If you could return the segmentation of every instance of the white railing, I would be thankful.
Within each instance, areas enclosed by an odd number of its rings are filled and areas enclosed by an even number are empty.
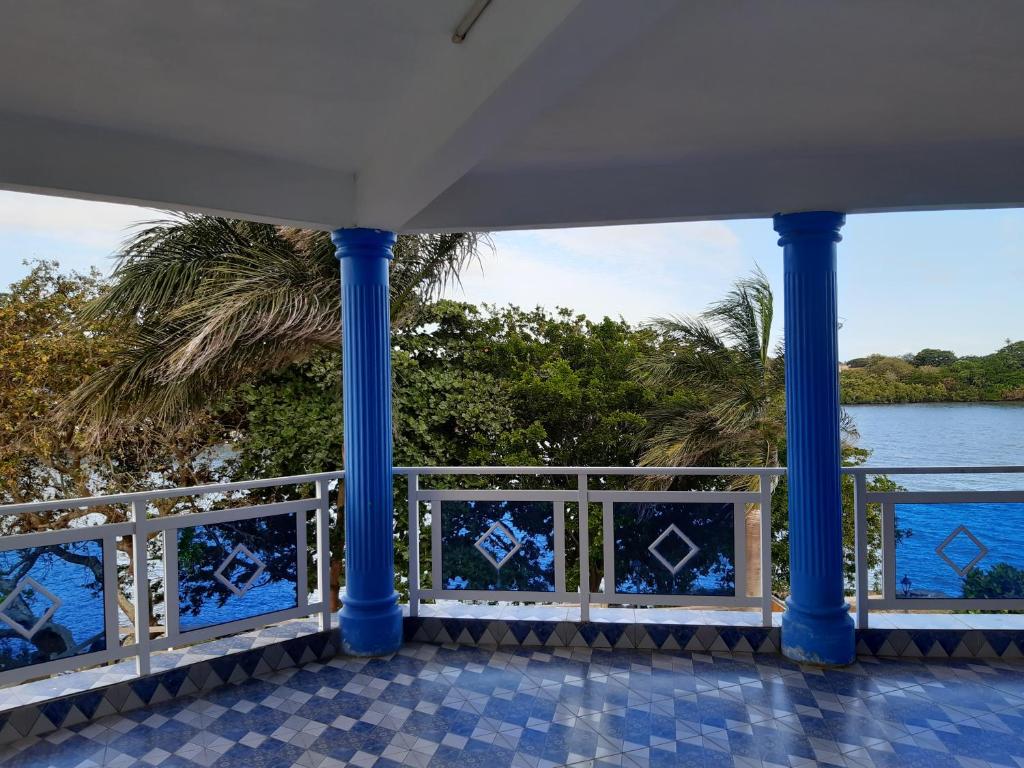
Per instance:
[[[786,470],[774,468],[481,467],[442,467],[438,468],[396,468],[396,473],[407,476],[409,516],[409,574],[410,614],[416,616],[420,600],[468,600],[542,602],[579,605],[581,621],[588,621],[590,604],[642,606],[701,606],[731,608],[760,608],[764,626],[771,626],[771,498],[774,478]],[[546,590],[473,588],[469,584],[451,585],[464,579],[446,569],[444,527],[447,504],[475,505],[493,503],[543,505],[550,509],[550,529],[551,563]],[[732,569],[730,587],[709,595],[707,591],[621,590],[616,567],[616,543],[630,533],[615,523],[617,508],[628,518],[627,504],[660,505],[663,513],[650,540],[640,542],[647,567],[656,575],[663,568],[672,579],[708,544],[690,537],[680,527],[694,505],[717,505],[726,510],[732,552],[710,553],[725,558],[726,570]],[[592,481],[614,476],[757,478],[758,491],[719,490],[674,491],[603,490]],[[479,530],[460,530],[457,538],[478,550],[478,565],[489,563],[497,579],[507,562],[522,545],[507,515],[499,519],[482,513]],[[576,487],[565,490],[423,490],[419,484],[425,476],[499,476],[523,478],[529,476],[559,477]],[[760,577],[758,590],[747,590],[748,570],[745,513],[751,505],[761,509],[758,548]],[[565,504],[577,507],[579,590],[566,590],[567,548]],[[590,530],[599,525],[603,543],[603,585],[590,585]],[[423,587],[419,560],[421,519],[430,518],[431,587]],[[486,552],[486,539],[496,530],[505,540],[508,557],[500,561]],[[683,559],[670,563],[659,551],[660,544],[683,544]],[[592,521],[590,504],[600,505],[601,513]],[[678,537],[678,542],[664,541]]]
[[[1024,598],[971,598],[914,594],[912,581],[900,575],[897,549],[899,534],[897,507],[905,504],[925,505],[1024,504],[1024,490],[916,490],[873,491],[868,489],[868,478],[874,476],[898,477],[904,475],[930,476],[1024,474],[1024,466],[928,467],[896,467],[845,467],[843,472],[853,477],[855,492],[854,516],[855,532],[857,627],[869,628],[870,610],[1024,610]],[[968,517],[942,532],[933,549],[936,568],[949,568],[962,580],[975,568],[982,565],[989,550],[982,540],[992,532],[983,531],[979,539],[970,529],[971,521]],[[868,566],[868,505],[881,505],[881,543],[879,579],[881,588],[880,593],[872,593],[869,583],[872,575]],[[960,536],[967,537],[976,554],[959,562],[945,551]],[[1004,526],[1024,526],[1024,515],[1019,519],[1004,519]]]
[[[763,625],[771,626],[771,498],[776,479],[787,471],[783,468],[528,467],[396,467],[396,482],[403,478],[408,495],[409,547],[408,587],[411,616],[428,600],[536,602],[578,605],[581,621],[589,620],[591,604],[637,606],[701,606],[760,610]],[[134,657],[139,674],[149,673],[152,653],[261,627],[287,619],[318,615],[321,629],[330,628],[330,484],[344,479],[343,471],[1,506],[0,517],[108,507],[128,507],[127,520],[0,537],[0,565],[6,553],[93,542],[101,554],[102,630],[86,651],[0,671],[0,685]],[[295,515],[295,605],[191,628],[182,626],[179,610],[179,531],[276,517]],[[868,478],[875,476],[1024,474],[1024,467],[854,467],[841,470],[853,478],[857,613],[858,627],[868,627],[870,610],[1024,610],[1024,598],[969,599],[946,596],[916,596],[899,584],[897,507],[902,504],[1024,504],[1024,490],[869,491]],[[205,496],[229,500],[231,494],[311,483],[316,492],[309,498],[176,514],[150,515],[155,501]],[[61,603],[55,587],[27,573],[0,592],[0,630],[28,639],[46,625],[52,611],[15,622],[8,614],[19,590],[28,587],[46,603]],[[536,589],[502,582],[501,570],[517,566],[513,556],[526,545],[526,522],[514,520],[516,512],[535,516],[531,540],[543,543],[543,560],[528,564],[544,571]],[[118,542],[132,537],[134,640],[122,645],[118,596]],[[608,489],[610,477],[721,478],[712,490],[654,491]],[[722,558],[718,571],[726,575],[714,590],[675,580],[697,554]],[[870,592],[868,505],[880,505],[882,533],[877,593]],[[150,633],[151,565],[163,573],[164,617],[160,633]],[[458,545],[475,560],[476,571],[494,575],[494,584],[474,585],[445,556]],[[628,543],[634,548],[628,565],[652,573],[656,588],[624,581],[618,567]],[[746,512],[755,508],[761,511],[757,563],[748,562]],[[717,544],[710,539],[712,527],[688,534],[688,524],[710,510],[718,515]],[[452,484],[471,476],[490,478],[484,490],[421,487]],[[982,551],[986,545],[972,533],[968,519],[936,548],[937,564],[943,564],[943,547],[966,530]],[[309,600],[307,553],[314,548],[319,599]],[[591,584],[594,540],[601,540],[599,583]],[[552,478],[559,488],[527,489],[524,479]],[[455,514],[463,514],[463,528],[445,535],[445,524]],[[982,558],[966,565],[946,558],[946,563],[964,577]],[[308,545],[306,523],[311,512],[315,523],[315,548]],[[154,538],[162,544],[161,562],[155,562],[147,543]],[[491,533],[504,540],[505,552],[487,548]],[[748,587],[749,568],[760,568],[759,588]],[[220,573],[239,547],[227,542]],[[566,506],[576,507],[574,535],[567,524]],[[752,490],[732,490],[736,478],[749,478]],[[567,576],[570,565],[578,566],[578,582],[570,589]],[[431,554],[429,569],[420,567],[421,544]],[[239,588],[222,579],[223,585],[241,595],[249,582]],[[429,542],[420,539],[429,523]]]
[[[102,575],[102,644],[97,637],[91,644],[102,648],[0,671],[0,686],[135,656],[139,675],[150,673],[151,653],[245,631],[290,619],[318,614],[321,630],[330,628],[329,574],[329,483],[343,479],[344,472],[326,473],[1,506],[0,515],[11,516],[108,507],[130,507],[130,520],[0,537],[0,555],[19,550],[35,550],[83,542],[98,542]],[[292,606],[188,629],[181,626],[178,597],[179,577],[178,536],[185,529],[270,519],[289,514],[295,517],[295,600]],[[48,629],[47,621],[63,605],[57,588],[25,574],[0,601],[0,628],[31,643],[35,635]],[[149,514],[153,501],[204,496],[221,496],[265,488],[295,486],[313,483],[316,493],[310,498],[154,517]],[[229,550],[214,576],[235,595],[243,596],[267,566],[244,545],[227,542]],[[132,539],[133,612],[133,642],[122,644],[118,601],[117,542],[126,536]],[[151,564],[148,541],[156,536],[161,539],[165,615],[162,635],[150,637]],[[50,605],[40,617],[32,615],[30,626],[10,617],[20,592],[27,589]],[[309,601],[307,522],[310,511],[315,519],[318,601]],[[256,573],[240,585],[232,585],[224,573],[235,555],[245,556]]]

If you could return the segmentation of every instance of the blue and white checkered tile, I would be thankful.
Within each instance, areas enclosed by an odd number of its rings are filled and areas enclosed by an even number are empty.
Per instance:
[[[563,765],[610,766],[959,766],[1024,766],[1024,662],[864,658],[841,671],[802,667],[774,654],[589,648],[496,648],[411,643],[392,657],[371,660],[343,658],[292,668],[22,740],[1,749],[0,764],[14,768],[31,766],[147,768],[151,766],[237,768],[368,766],[416,766],[420,768],[546,768]]]

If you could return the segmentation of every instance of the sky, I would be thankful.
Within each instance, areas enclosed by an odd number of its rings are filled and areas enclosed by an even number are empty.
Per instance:
[[[839,247],[838,276],[841,360],[876,353],[899,355],[928,347],[951,349],[958,354],[986,354],[1002,346],[1006,338],[1024,339],[1024,209],[849,215]],[[775,288],[778,303],[774,331],[782,333],[782,253],[768,219],[494,233],[493,247],[448,295],[469,302],[570,308],[597,319],[606,315],[639,324],[655,316],[696,314],[759,264]],[[0,191],[0,287],[26,274],[25,259],[54,259],[68,270],[113,269],[113,255],[135,225],[160,217],[152,209]]]

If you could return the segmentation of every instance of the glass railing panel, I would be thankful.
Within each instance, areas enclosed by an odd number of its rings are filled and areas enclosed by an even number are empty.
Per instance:
[[[470,590],[555,592],[555,506],[553,502],[529,501],[447,501],[441,501],[441,588],[448,590]]]
[[[989,599],[1024,598],[1024,550],[1019,545],[1018,532],[1024,524],[1024,503],[985,503],[920,504],[895,503],[895,574],[897,599],[985,598]]]
[[[614,502],[613,509],[615,592],[621,594],[645,594],[731,596],[735,594],[735,524],[733,503],[662,503]]]
[[[0,553],[0,672],[41,663],[106,650],[103,578],[103,545],[101,539],[11,550]]]
[[[258,616],[297,607],[297,602],[296,513],[285,514],[180,528],[177,533],[179,624],[180,633]]]

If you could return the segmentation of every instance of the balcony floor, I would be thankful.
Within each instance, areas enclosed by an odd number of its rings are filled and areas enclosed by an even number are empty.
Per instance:
[[[1024,765],[1024,663],[968,660],[919,661],[866,658],[841,671],[802,667],[774,655],[573,649],[536,651],[410,644],[389,659],[359,660],[341,657],[216,690],[16,742],[0,749],[0,766],[40,768],[227,766],[241,768],[360,766],[528,767],[582,763],[597,766],[839,765],[948,766]]]

